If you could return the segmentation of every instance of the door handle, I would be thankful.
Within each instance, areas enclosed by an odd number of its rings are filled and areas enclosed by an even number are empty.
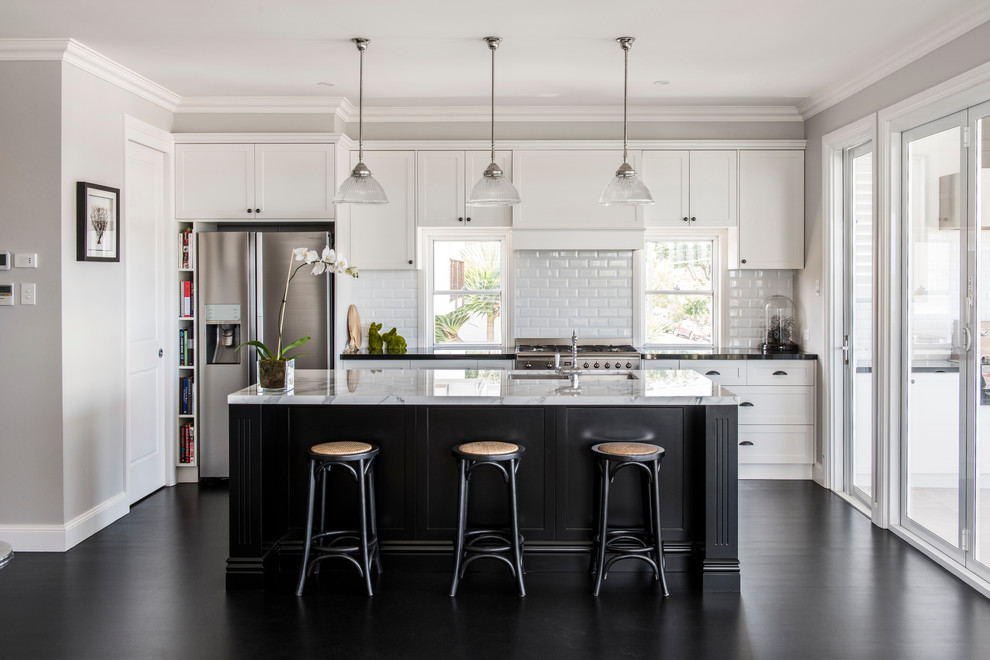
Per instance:
[[[843,364],[849,365],[849,353],[850,349],[849,340],[849,335],[847,334],[843,336],[842,353],[843,351]]]
[[[161,358],[162,358],[164,353],[162,348],[160,348],[158,352],[158,357]]]
[[[963,330],[965,342],[963,349],[962,347],[963,352],[968,352],[972,345],[972,334],[968,326],[963,326]]]

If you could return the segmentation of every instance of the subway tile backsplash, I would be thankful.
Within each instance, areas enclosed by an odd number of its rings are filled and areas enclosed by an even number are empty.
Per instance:
[[[729,270],[728,310],[726,346],[730,348],[759,348],[763,341],[764,310],[767,299],[774,295],[783,295],[793,300],[793,270]],[[799,333],[803,330],[799,324]]]
[[[527,250],[514,253],[514,325],[511,338],[567,338],[575,328],[581,338],[632,337],[633,256],[631,251],[573,251]],[[382,322],[386,331],[395,326],[410,346],[418,346],[418,273],[411,270],[363,271],[351,288],[362,320],[362,336],[366,347],[368,327],[371,321]],[[733,270],[728,273],[728,303],[727,334],[724,345],[731,348],[758,348],[762,341],[763,312],[766,299],[773,295],[784,295],[793,299],[793,270]]]
[[[419,345],[417,338],[418,316],[418,276],[415,270],[364,270],[352,284],[353,298],[357,307],[362,324],[362,347],[367,347],[368,330],[371,322],[383,323],[382,332],[386,332],[393,327],[397,328],[398,334],[404,337],[410,347]]]
[[[537,338],[567,338],[575,328],[581,338],[611,338],[632,336],[632,322],[633,259],[632,251],[521,250],[515,252],[515,310],[514,333],[516,337]]]

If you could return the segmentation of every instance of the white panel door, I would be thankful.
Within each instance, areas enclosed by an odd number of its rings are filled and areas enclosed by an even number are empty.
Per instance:
[[[739,269],[804,269],[804,151],[741,151],[739,157],[739,228],[738,251]]]
[[[353,204],[350,210],[351,248],[351,263],[361,269],[412,269],[418,267],[415,261],[415,151],[364,151],[364,161],[383,188],[390,203],[386,204]],[[351,166],[357,165],[357,150],[351,153]]]
[[[171,458],[166,448],[164,409],[166,373],[166,362],[163,358],[164,336],[163,298],[165,203],[166,180],[165,175],[166,153],[128,140],[125,177],[125,243],[123,254],[125,263],[126,319],[125,459],[127,468],[126,489],[129,502],[133,503],[165,485],[167,464]]]
[[[179,218],[196,219],[230,219],[255,217],[255,167],[254,144],[184,144],[176,146],[175,216]]]
[[[417,155],[417,222],[418,226],[443,227],[465,226],[464,162],[464,151],[419,151]]]
[[[622,162],[621,150],[559,150],[547,151],[513,151],[513,164],[516,186],[523,201],[514,214],[513,227],[519,229],[634,229],[643,227],[637,206],[604,206],[599,203],[600,196]],[[634,168],[638,168],[639,152],[629,152],[629,162]]]
[[[333,197],[334,193],[334,144],[257,144],[255,148],[255,217],[259,219],[326,219],[334,217]]]

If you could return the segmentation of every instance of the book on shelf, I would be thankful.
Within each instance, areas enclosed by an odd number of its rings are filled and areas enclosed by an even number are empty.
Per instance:
[[[179,378],[179,414],[186,415],[192,415],[194,409],[193,378],[190,376],[184,376]]]
[[[192,267],[191,244],[192,228],[187,228],[179,231],[179,267],[182,269],[188,269]]]
[[[187,280],[179,283],[180,287],[180,316],[185,317],[192,317],[194,308],[193,301],[193,285],[192,281]]]
[[[192,464],[195,460],[195,432],[193,423],[189,422],[184,424],[180,427],[179,440],[179,462],[185,464]]]
[[[191,328],[180,328],[178,333],[179,341],[179,366],[194,366],[193,356],[194,344]]]

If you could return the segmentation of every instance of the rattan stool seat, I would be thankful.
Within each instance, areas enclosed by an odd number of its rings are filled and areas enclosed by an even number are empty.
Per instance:
[[[654,454],[662,450],[659,446],[647,443],[633,442],[610,442],[600,444],[596,446],[599,451],[608,454],[620,456],[644,456]]]
[[[311,447],[310,452],[314,454],[329,456],[343,456],[361,454],[371,451],[373,448],[371,444],[355,441],[335,441],[320,444]]]
[[[477,441],[459,445],[456,449],[465,454],[484,456],[495,456],[516,453],[519,449],[518,445],[511,443],[496,441]]]

